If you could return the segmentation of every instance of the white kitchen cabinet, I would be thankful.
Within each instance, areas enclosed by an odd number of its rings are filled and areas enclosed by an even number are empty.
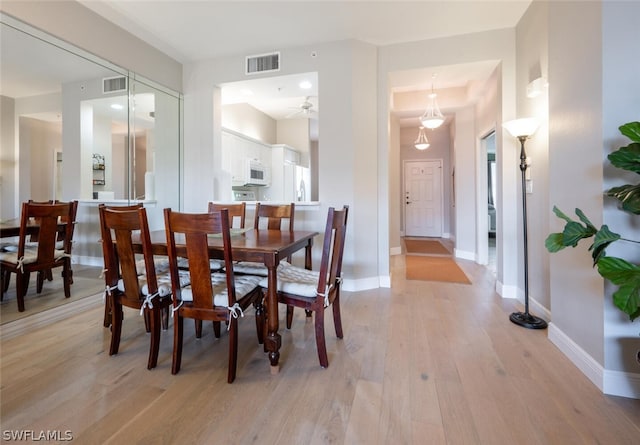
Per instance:
[[[229,130],[222,130],[222,168],[231,174],[232,182],[232,186],[241,186],[245,183],[248,160],[253,159],[259,160],[267,167],[271,167],[271,146]]]
[[[275,201],[292,202],[297,200],[296,167],[300,161],[300,153],[290,146],[283,144],[276,144],[271,146],[271,163],[272,167],[271,184],[268,191],[269,199]]]

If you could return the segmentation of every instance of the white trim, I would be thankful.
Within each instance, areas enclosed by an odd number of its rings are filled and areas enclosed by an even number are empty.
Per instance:
[[[381,284],[385,279],[388,279],[388,277],[367,277],[369,278],[355,279],[344,279],[342,283],[342,290],[352,292],[362,291],[382,287]]]
[[[468,260],[475,261],[475,252],[464,251],[460,250],[454,248],[454,256],[457,258]]]
[[[394,247],[390,248],[390,254],[391,256],[400,255],[402,254],[402,247],[400,246],[396,247]]]
[[[496,291],[502,298],[515,299],[517,298],[518,292],[517,287],[508,285],[504,285],[502,282],[496,281]]]
[[[599,389],[605,394],[638,399],[640,398],[640,373],[632,373],[617,371],[607,370],[562,331],[551,322],[548,331],[548,339],[559,348],[562,353]]]

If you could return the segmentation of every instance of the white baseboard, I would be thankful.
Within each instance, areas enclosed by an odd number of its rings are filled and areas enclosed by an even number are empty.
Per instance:
[[[457,249],[454,249],[454,254],[456,258],[458,258],[468,260],[475,261],[475,252],[462,251]]]
[[[399,247],[394,247],[390,248],[390,254],[391,256],[400,255],[402,254],[402,247],[398,246]]]
[[[72,255],[72,264],[79,264],[89,266],[93,266],[104,267],[104,259],[101,257],[96,257],[80,256]]]
[[[637,399],[640,399],[640,374],[617,371],[607,370],[587,353],[569,337],[551,322],[548,329],[548,338],[577,368],[601,391],[605,394]]]
[[[389,287],[391,286],[382,286],[382,282],[384,277],[367,277],[369,278],[355,279],[344,279],[342,285],[342,289],[345,291],[355,292],[360,291],[379,288],[380,287]],[[390,278],[386,277],[386,278],[390,284]]]

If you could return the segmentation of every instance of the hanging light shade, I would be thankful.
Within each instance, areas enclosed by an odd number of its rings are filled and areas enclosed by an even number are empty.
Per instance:
[[[424,132],[424,127],[420,126],[419,133],[418,137],[414,143],[415,148],[419,150],[423,150],[427,149],[430,145],[430,144]]]
[[[438,106],[437,101],[437,96],[434,90],[432,81],[432,90],[429,96],[429,105],[427,109],[420,119],[423,126],[430,129],[434,129],[437,128],[443,124],[445,119]]]

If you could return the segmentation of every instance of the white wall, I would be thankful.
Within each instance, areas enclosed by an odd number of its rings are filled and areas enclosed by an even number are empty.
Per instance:
[[[325,43],[317,46],[280,49],[283,69],[277,75],[316,71],[322,88],[318,100],[323,104],[318,153],[318,198],[321,203],[313,224],[316,230],[323,230],[327,207],[341,207],[344,203],[350,206],[347,243],[345,248],[344,273],[348,287],[357,288],[374,287],[378,285],[378,266],[377,243],[371,240],[378,240],[378,198],[376,194],[378,177],[370,172],[377,170],[377,159],[375,155],[376,134],[370,130],[376,126],[376,50],[374,46],[352,41]],[[244,55],[185,64],[184,77],[185,127],[185,171],[190,173],[185,178],[185,210],[201,208],[203,201],[216,199],[220,190],[214,184],[223,174],[220,170],[221,139],[219,127],[221,120],[221,105],[218,84],[245,79],[243,68]],[[311,52],[316,52],[319,57],[311,57]]]
[[[475,110],[472,105],[459,110],[455,114],[456,125],[455,132],[455,138],[453,142],[453,150],[452,169],[454,169],[455,199],[455,216],[459,229],[456,234],[455,256],[470,260],[475,260],[476,244],[476,232],[475,228],[476,214],[476,148],[476,141]]]
[[[248,104],[230,104],[222,107],[221,123],[224,128],[232,130],[268,144],[273,144],[278,143],[277,134],[277,122],[269,116]]]
[[[601,4],[582,2],[578,4],[551,2],[549,6],[549,190],[553,192],[551,204],[572,215],[574,208],[580,207],[598,227],[602,222],[603,205],[602,152],[602,79]],[[603,280],[592,270],[591,257],[580,248],[565,250],[550,256],[550,274],[551,308],[554,325],[599,363],[604,362],[603,334]],[[550,231],[557,232],[562,230],[562,221],[554,217],[551,221]],[[575,21],[577,13],[581,24],[568,33],[566,24]]]
[[[628,144],[629,140],[619,134],[618,127],[624,123],[640,120],[640,60],[637,56],[637,44],[640,40],[640,28],[637,21],[640,16],[640,3],[607,3],[603,4],[602,16],[603,54],[603,146],[605,155]],[[638,365],[634,358],[640,347],[640,322],[630,323],[628,317],[622,314],[612,303],[612,294],[614,290],[607,284],[604,305],[604,365],[607,370],[618,372],[635,373],[637,379],[640,380]],[[604,214],[604,221],[613,231],[640,242],[640,218],[620,211],[616,200],[605,197]],[[604,189],[625,184],[637,184],[639,175],[614,168],[606,160],[604,170]],[[607,250],[607,254],[627,259],[636,264],[640,264],[640,249],[635,245],[628,243],[618,243]],[[640,383],[635,388],[635,396],[640,399]],[[605,391],[608,383],[605,379]]]

